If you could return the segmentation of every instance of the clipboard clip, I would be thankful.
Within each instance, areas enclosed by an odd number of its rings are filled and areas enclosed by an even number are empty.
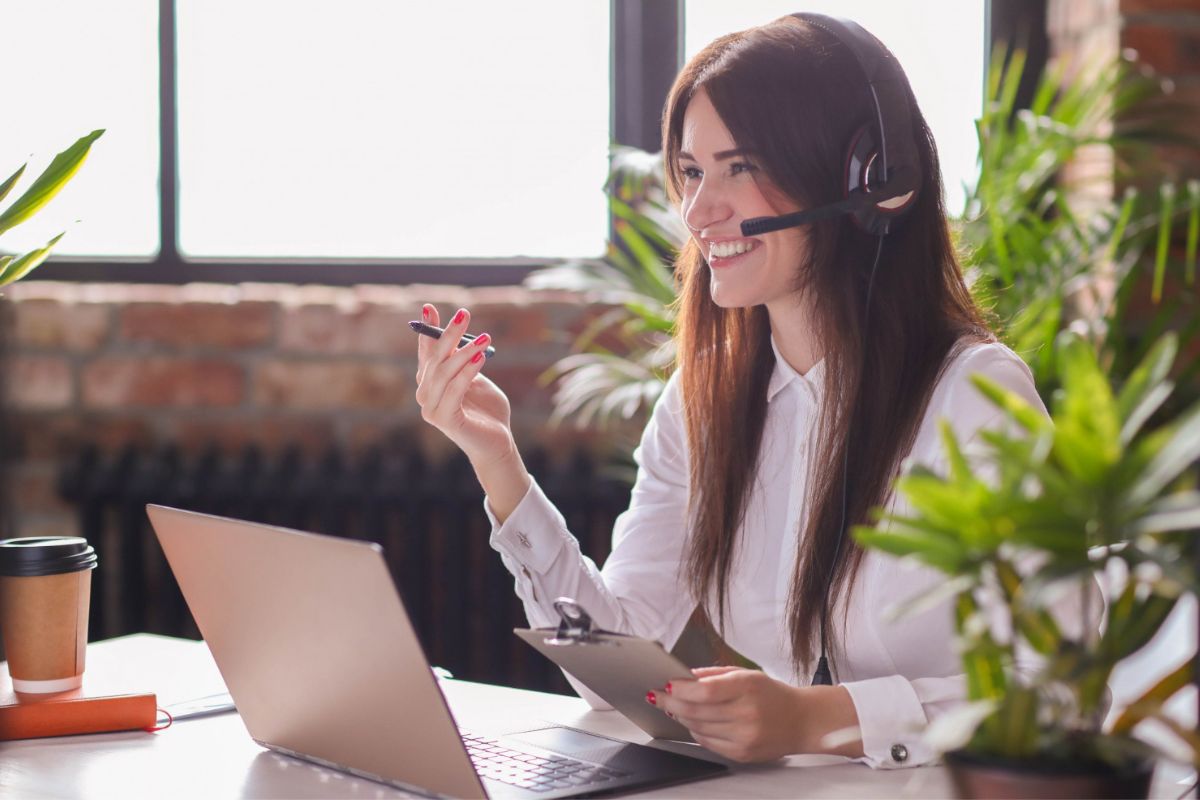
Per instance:
[[[546,644],[559,646],[581,644],[609,644],[610,642],[597,638],[597,634],[608,633],[595,627],[590,615],[576,601],[568,597],[561,597],[554,601],[553,606],[561,618],[554,637],[545,639]]]

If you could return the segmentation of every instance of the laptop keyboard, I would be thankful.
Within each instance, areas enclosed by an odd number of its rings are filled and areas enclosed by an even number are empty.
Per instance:
[[[505,747],[496,740],[462,731],[462,736],[469,755],[481,778],[486,778],[538,792],[605,783],[630,774],[600,765],[557,755],[541,756]]]

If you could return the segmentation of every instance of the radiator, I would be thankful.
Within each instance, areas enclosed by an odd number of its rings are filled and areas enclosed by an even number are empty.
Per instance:
[[[252,446],[230,456],[214,448],[193,456],[172,445],[151,449],[132,446],[108,456],[91,446],[83,448],[59,475],[59,493],[77,512],[81,532],[100,553],[100,566],[94,573],[89,635],[92,641],[139,631],[200,638],[148,521],[143,506],[152,503],[379,543],[430,660],[464,679],[550,691],[570,691],[558,670],[511,633],[527,622],[512,589],[512,579],[487,543],[489,524],[482,508],[483,493],[464,457],[432,464],[420,452],[378,448],[353,457],[335,449],[313,458],[292,447],[271,456]],[[560,462],[534,451],[526,463],[580,540],[584,551],[599,563],[608,555],[613,521],[629,501],[629,486],[602,476],[603,470],[587,455],[579,452]]]

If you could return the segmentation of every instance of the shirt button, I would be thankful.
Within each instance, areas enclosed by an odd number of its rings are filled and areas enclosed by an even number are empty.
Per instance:
[[[906,747],[902,744],[894,744],[891,748],[890,753],[894,762],[898,763],[902,763],[906,761],[908,757],[908,752]]]
[[[518,531],[517,534],[517,538],[521,545],[527,548],[531,548],[531,543],[528,537],[522,532]]]

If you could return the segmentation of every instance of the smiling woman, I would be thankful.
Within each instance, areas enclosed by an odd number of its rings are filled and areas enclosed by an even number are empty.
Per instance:
[[[571,596],[605,629],[656,639],[670,648],[695,610],[708,617],[726,642],[762,669],[719,666],[696,670],[694,679],[648,689],[647,701],[679,719],[705,747],[740,761],[767,761],[790,753],[833,753],[856,757],[875,767],[914,766],[936,757],[918,735],[924,724],[964,699],[964,683],[953,647],[953,609],[945,601],[898,624],[883,616],[888,605],[941,581],[933,570],[908,570],[892,558],[864,550],[845,535],[849,526],[867,524],[872,507],[905,508],[890,488],[906,462],[940,464],[939,420],[945,419],[965,442],[999,423],[1000,416],[973,388],[969,376],[982,372],[1043,412],[1028,367],[987,330],[967,290],[949,235],[934,141],[896,58],[863,27],[806,12],[716,39],[683,66],[662,115],[667,189],[690,233],[673,266],[681,284],[675,335],[676,369],[662,393],[635,455],[639,468],[630,508],[617,522],[611,555],[599,571],[527,472],[514,443],[505,392],[484,376],[479,341],[456,347],[472,321],[467,309],[456,311],[440,341],[420,340],[416,397],[424,417],[466,452],[486,493],[492,537],[533,625],[553,625],[555,598]],[[1064,626],[1081,625],[1079,608],[1063,606]],[[832,741],[829,734],[851,728],[859,735]],[[438,309],[425,305],[426,321],[438,325]]]

